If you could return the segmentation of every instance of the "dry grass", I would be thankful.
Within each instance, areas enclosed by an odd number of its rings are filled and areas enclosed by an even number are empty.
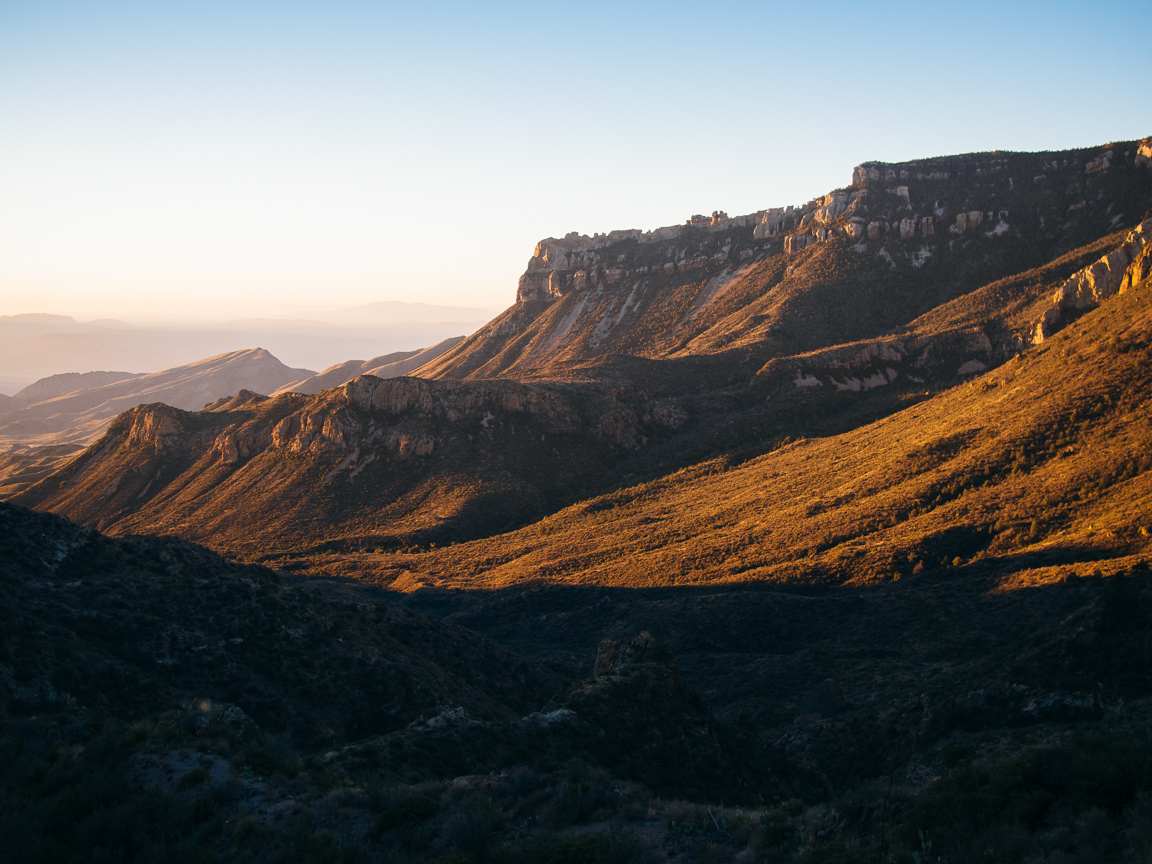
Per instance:
[[[628,586],[662,586],[745,581],[868,583],[914,577],[927,569],[960,568],[974,560],[1001,559],[1015,571],[1014,585],[1059,578],[1061,573],[1109,566],[1109,560],[1146,555],[1152,530],[1152,421],[1146,407],[1152,387],[1152,312],[1145,287],[1107,303],[1047,343],[992,372],[882,420],[841,435],[797,442],[733,468],[716,459],[663,478],[580,503],[519,531],[441,549],[408,554],[315,556],[294,566],[357,576],[407,589],[423,585],[490,589],[530,581]]]

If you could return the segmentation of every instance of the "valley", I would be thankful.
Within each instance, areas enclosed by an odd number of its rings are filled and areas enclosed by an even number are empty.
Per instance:
[[[263,349],[247,349],[155,373],[94,372],[43,379],[0,405],[0,616],[0,750],[10,769],[0,787],[0,828],[19,860],[127,860],[575,862],[1142,861],[1152,844],[1152,413],[1152,138],[1057,152],[973,154],[858,166],[849,185],[796,205],[731,217],[718,211],[671,227],[544,239],[536,246],[509,309],[470,335],[314,371],[289,368]]]

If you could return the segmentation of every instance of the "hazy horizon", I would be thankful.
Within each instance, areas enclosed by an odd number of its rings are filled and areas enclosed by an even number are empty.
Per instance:
[[[1138,111],[1108,111],[1099,96],[1152,73],[1152,57],[1113,50],[1130,39],[1128,7],[1105,2],[1085,29],[1079,4],[970,4],[961,11],[898,3],[875,9],[832,3],[793,16],[784,5],[744,4],[719,14],[697,5],[468,6],[451,4],[432,10],[387,4],[200,4],[194,9],[129,2],[101,4],[18,2],[0,8],[0,180],[6,190],[0,204],[0,314],[48,312],[86,317],[262,317],[314,303],[317,296],[337,306],[391,300],[502,308],[513,300],[517,277],[538,238],[679,223],[692,213],[723,209],[733,214],[802,201],[849,182],[851,166],[869,159],[897,160],[977,150],[1066,148],[1148,135]],[[1017,34],[1027,29],[1032,49],[1015,51]],[[859,45],[878,47],[863,63]]]

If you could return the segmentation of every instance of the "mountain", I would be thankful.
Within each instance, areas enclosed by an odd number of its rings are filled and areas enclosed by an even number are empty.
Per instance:
[[[465,337],[454,337],[442,341],[428,348],[390,353],[364,361],[354,360],[333,365],[312,376],[279,388],[273,395],[288,392],[311,394],[342,385],[361,375],[370,375],[380,378],[392,378],[407,375],[459,344]]]
[[[1152,438],[1152,421],[1146,409],[1152,376],[1152,243],[1148,243],[1115,275],[1115,295],[997,368],[884,418],[837,435],[791,441],[753,459],[715,458],[646,484],[620,489],[575,505],[518,531],[439,549],[382,555],[333,553],[312,558],[305,569],[350,575],[407,590],[423,586],[486,589],[538,581],[628,587],[754,582],[869,585],[919,578],[924,572],[953,574],[956,578],[991,565],[1023,586],[1095,573],[1110,573],[1152,559],[1152,464],[1147,445]],[[1064,303],[1069,286],[1081,285],[1096,265],[1070,276],[1048,301]]]
[[[56,471],[72,456],[84,449],[80,444],[59,444],[57,445],[11,445],[0,451],[0,497],[7,498],[16,494]]]
[[[646,281],[645,324],[619,314],[609,283],[541,260],[528,268],[517,306],[497,323],[422,366],[422,378],[361,376],[315,394],[236,391],[192,412],[154,402],[120,414],[99,439],[16,498],[123,536],[108,537],[55,516],[0,503],[0,833],[15,860],[682,861],[1140,861],[1152,836],[1152,524],[1152,416],[1152,170],[1152,142],[1054,154],[987,154],[861,169],[836,215],[728,226],[721,215],[662,239],[606,241],[613,255],[677,256],[685,244],[748,229],[748,263],[727,309],[723,285],[700,301],[701,324],[672,315],[712,265],[686,265],[688,282]],[[1029,196],[1008,212],[948,209],[1015,193],[1029,170]],[[911,229],[877,217],[876,197],[909,199]],[[278,569],[247,566],[187,542],[189,537]],[[943,242],[923,242],[925,195]],[[875,192],[891,172],[905,192]]]
[[[1004,276],[1037,267],[1101,236],[1141,221],[1152,199],[1148,140],[1054,153],[981,153],[892,164],[869,162],[855,168],[851,184],[802,204],[733,217],[720,213],[652,231],[622,230],[591,236],[574,234],[540,241],[519,284],[515,305],[452,351],[418,371],[424,377],[474,378],[500,376],[563,378],[599,374],[621,354],[655,361],[704,356],[748,363],[872,337],[903,326],[938,305]]]
[[[138,377],[144,373],[106,371],[96,371],[84,373],[63,373],[42,378],[18,391],[14,396],[16,400],[26,403],[34,403],[44,401],[80,390],[92,389]]]
[[[314,396],[289,393],[271,399],[248,393],[191,413],[163,404],[142,405],[118,417],[100,439],[62,469],[19,497],[20,502],[57,511],[113,532],[161,533],[208,540],[217,546],[256,555],[273,548],[306,548],[350,542],[382,546],[481,535],[523,523],[598,486],[622,454],[642,448],[647,437],[668,433],[681,419],[672,407],[659,403],[641,407],[612,395],[499,381],[465,384],[365,376]]]
[[[1129,229],[1152,205],[1152,173],[1141,143],[1048,154],[979,154],[889,165],[867,163],[855,172],[853,185],[796,208],[636,235],[544,241],[522,279],[516,307],[415,372],[425,380],[360,378],[311,397],[243,398],[195,415],[151,405],[122,416],[99,443],[17,499],[111,531],[177,534],[246,556],[303,555],[471,539],[516,527],[582,499],[649,480],[664,489],[676,471],[712,473],[716,458],[747,461],[796,438],[816,439],[860,429],[918,402],[933,403],[955,385],[1025,353],[1105,299],[1141,280],[1148,225]],[[643,276],[630,288],[598,264],[611,248],[613,260]],[[646,298],[634,318],[617,304],[626,296]],[[725,272],[735,280],[723,291],[702,287]],[[578,554],[561,571],[581,571]],[[558,316],[572,319],[572,327],[554,328]]]
[[[18,444],[58,444],[84,442],[97,435],[110,418],[138,404],[161,401],[177,407],[196,408],[242,388],[270,392],[289,382],[315,374],[308,370],[290,369],[261,347],[231,352],[158,372],[143,374],[105,372],[58,375],[34,383],[18,394],[19,410],[9,412],[0,422],[0,441]]]
[[[279,318],[125,322],[113,320],[80,321],[64,316],[30,315],[0,316],[0,388],[7,394],[33,381],[68,369],[155,370],[181,365],[190,358],[211,356],[231,351],[242,345],[261,345],[278,357],[289,359],[291,367],[324,368],[340,357],[372,357],[385,353],[418,349],[476,329],[491,317],[479,310],[418,306],[408,311],[399,303],[394,310],[332,310],[332,318]],[[436,321],[435,313],[449,316]]]

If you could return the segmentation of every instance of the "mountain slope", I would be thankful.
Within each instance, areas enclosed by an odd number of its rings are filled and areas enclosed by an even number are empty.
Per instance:
[[[580,496],[585,483],[600,483],[620,455],[641,448],[648,436],[665,433],[682,420],[674,409],[659,402],[639,406],[609,394],[499,382],[466,384],[363,377],[315,396],[289,394],[267,400],[252,393],[193,414],[162,405],[144,405],[118,417],[102,438],[57,473],[19,496],[19,501],[112,531],[174,534],[257,555],[274,548],[306,548],[323,543],[384,544],[470,536],[502,530]]]
[[[1152,246],[1147,246],[1125,271],[1142,279],[1002,367],[886,418],[839,435],[790,443],[766,455],[736,465],[717,458],[656,481],[583,502],[516,532],[426,553],[312,557],[304,568],[371,578],[404,589],[425,585],[478,588],[538,581],[625,586],[757,581],[875,583],[992,561],[1042,579],[1126,565],[1152,556],[1152,463],[1147,446],[1152,434],[1147,402],[1152,389],[1152,305],[1148,277]]]
[[[798,591],[755,585],[639,591],[522,588],[489,592],[421,592],[411,599],[333,580],[300,579],[233,564],[185,542],[143,537],[112,540],[53,517],[0,504],[0,810],[6,853],[18,861],[222,860],[259,861],[540,861],[882,860],[886,854],[909,860],[926,847],[943,861],[1018,860],[1021,852],[1120,861],[1136,853],[1148,827],[1151,601],[1149,569],[1133,566],[1103,578],[1068,579],[1028,591],[998,591],[1013,562],[986,562],[962,580],[940,574],[880,587]]]
[[[370,375],[380,378],[402,377],[433,360],[462,341],[464,337],[452,337],[427,348],[408,351],[395,352],[363,361],[353,360],[333,365],[312,376],[279,388],[270,395],[290,392],[313,394],[342,385],[361,375]]]
[[[160,406],[145,406],[120,418],[90,450],[16,499],[108,530],[178,534],[250,556],[344,548],[394,548],[397,544],[466,539],[511,528],[579,499],[619,485],[626,476],[650,476],[737,446],[753,456],[787,436],[826,434],[869,422],[956,380],[997,365],[1019,352],[1045,311],[1108,247],[1142,249],[1150,233],[1142,227],[1075,250],[1058,261],[957,299],[939,311],[947,326],[917,324],[886,337],[768,361],[749,382],[674,400],[600,385],[361,379],[311,398],[292,393],[271,400],[244,392],[195,415]],[[673,378],[683,386],[692,376],[673,358]],[[1146,250],[1131,265],[1141,275]]]
[[[84,373],[63,373],[40,379],[17,392],[13,398],[26,403],[36,403],[81,390],[88,390],[139,377],[144,373],[109,371],[95,371]]]
[[[1058,153],[982,153],[893,164],[866,163],[855,170],[852,184],[797,207],[771,209],[731,219],[721,213],[649,232],[627,230],[589,237],[575,234],[540,241],[519,284],[517,304],[451,351],[416,372],[423,377],[566,377],[590,373],[617,354],[653,359],[705,355],[743,349],[762,363],[771,357],[879,335],[956,296],[1002,276],[1036,267],[1104,234],[1140,221],[1152,203],[1152,171],[1144,154],[1149,142],[1127,142]]]
[[[139,404],[162,401],[175,407],[193,409],[243,388],[268,393],[287,383],[314,374],[307,370],[289,368],[262,348],[230,352],[158,372],[118,378],[122,373],[96,373],[98,378],[55,376],[26,388],[32,392],[21,409],[7,414],[0,423],[0,441],[23,444],[63,444],[89,441],[97,435],[110,418]],[[79,385],[75,390],[66,389],[73,380]],[[103,381],[108,374],[117,380]],[[86,386],[94,380],[96,386]]]
[[[1122,274],[1150,236],[1146,226],[1124,231],[1126,216],[1152,207],[1152,172],[1132,143],[1053,154],[983,154],[860,168],[849,190],[839,190],[795,211],[773,211],[666,231],[545,241],[521,282],[519,304],[491,325],[417,370],[423,380],[362,378],[311,397],[288,394],[263,402],[245,393],[196,415],[150,406],[122,417],[104,439],[18,499],[115,533],[138,531],[177,534],[248,556],[454,541],[510,529],[578,500],[656,477],[719,455],[744,461],[793,438],[825,436],[864,426],[1000,364],[1057,329],[1123,288]],[[643,276],[620,309],[626,267]]]

